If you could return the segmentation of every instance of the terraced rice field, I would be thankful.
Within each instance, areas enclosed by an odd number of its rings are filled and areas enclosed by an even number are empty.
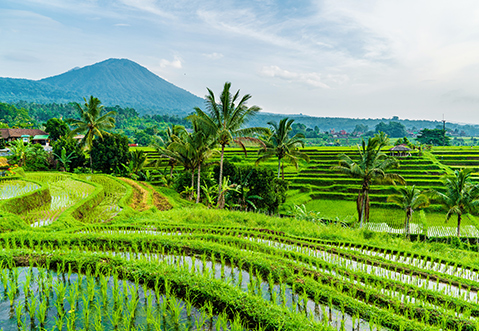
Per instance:
[[[479,326],[479,264],[468,262],[479,254],[470,252],[465,263],[451,258],[462,251],[448,249],[447,254],[417,253],[408,249],[394,249],[368,244],[356,244],[348,241],[312,239],[264,229],[212,225],[174,224],[149,218],[132,222],[128,225],[99,225],[52,233],[38,232],[0,234],[0,294],[0,325],[6,330],[43,328],[47,329],[144,330],[477,330]],[[262,221],[269,227],[273,221]]]
[[[357,153],[357,147],[308,147],[303,150],[312,160],[308,163],[301,163],[298,170],[289,165],[284,166],[285,177],[290,183],[289,196],[285,205],[281,207],[280,213],[286,214],[290,212],[295,204],[299,205],[304,204],[308,210],[316,211],[326,219],[352,222],[357,218],[355,204],[360,186],[360,181],[330,169],[338,163],[338,155],[344,153],[354,158]],[[474,181],[479,179],[479,148],[449,147],[434,147],[430,152],[426,151],[421,155],[416,151],[412,151],[411,156],[398,158],[400,164],[398,168],[390,170],[401,175],[409,186],[415,185],[418,189],[425,190],[433,189],[438,190],[442,189],[441,177],[463,167],[477,167],[478,174],[474,176]],[[383,231],[391,233],[404,233],[404,212],[393,204],[387,202],[387,197],[395,192],[393,185],[372,185],[370,191],[371,211],[370,223],[367,227],[373,231]],[[445,224],[445,214],[435,201],[431,201],[431,205],[423,212],[415,212],[412,222],[413,233],[425,235],[429,237],[440,237],[449,236],[454,232],[455,218]],[[246,157],[241,149],[230,148],[225,151],[225,159],[240,165],[253,165],[257,157],[257,149],[249,148]],[[475,237],[479,223],[479,218],[471,216],[464,219],[462,237]],[[259,166],[268,167],[276,172],[278,160],[272,159]],[[148,151],[150,160],[155,160],[159,159],[159,154]],[[168,166],[165,159],[159,169]]]
[[[31,192],[41,187],[38,184],[22,180],[0,180],[0,200],[4,200],[12,198]]]
[[[61,224],[71,226],[79,222],[84,223],[101,223],[108,222],[123,211],[127,213],[136,210],[144,211],[161,205],[157,192],[151,187],[142,191],[145,201],[150,202],[154,201],[158,204],[147,204],[139,206],[132,202],[135,190],[139,184],[132,182],[132,186],[120,179],[104,175],[73,175],[65,173],[29,173],[25,180],[8,180],[0,183],[1,195],[7,205],[0,206],[0,210],[14,214],[32,227],[40,227],[60,221]]]
[[[77,200],[67,206],[59,204],[60,211],[57,217],[34,227],[28,226],[44,218],[36,208],[1,209],[0,222],[10,219],[29,225],[0,234],[0,330],[258,330],[339,330],[479,330],[479,246],[467,244],[463,250],[439,243],[410,242],[396,236],[346,228],[333,224],[327,226],[291,218],[280,218],[254,213],[208,209],[196,206],[169,210],[173,204],[163,208],[169,200],[148,184],[101,175],[75,175],[55,173],[28,174],[27,179],[39,184],[39,188],[31,193],[5,199],[0,206],[30,205],[29,199],[45,203],[44,209],[55,207],[54,198],[62,192]],[[426,231],[437,231],[432,226]]]

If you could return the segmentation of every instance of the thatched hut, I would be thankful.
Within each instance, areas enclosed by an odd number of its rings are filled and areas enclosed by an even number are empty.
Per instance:
[[[393,148],[389,149],[389,150],[391,156],[400,157],[406,157],[411,156],[411,150],[413,150],[406,146],[408,145],[401,144],[401,145],[394,146]]]

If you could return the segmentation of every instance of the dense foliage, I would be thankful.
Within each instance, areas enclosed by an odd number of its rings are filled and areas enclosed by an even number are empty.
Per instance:
[[[437,146],[449,146],[450,144],[450,137],[448,137],[442,129],[423,129],[417,137],[417,141],[423,144],[427,144]]]
[[[93,142],[91,152],[92,166],[94,170],[101,171],[105,173],[113,173],[117,168],[119,169],[123,168],[122,164],[126,166],[130,160],[130,156],[127,137],[119,134],[105,134],[102,139],[95,139]]]
[[[49,135],[49,139],[53,141],[55,141],[61,137],[65,137],[70,133],[70,129],[67,123],[62,120],[62,119],[55,118],[51,118],[43,125],[45,126],[45,130]]]
[[[53,153],[58,156],[62,155],[62,149],[65,149],[65,154],[70,156],[69,171],[73,171],[77,168],[85,167],[86,162],[86,158],[85,153],[81,146],[79,145],[77,140],[73,139],[72,137],[64,136],[55,141],[52,146],[53,148]]]
[[[406,128],[402,123],[394,121],[390,121],[388,124],[381,122],[375,126],[375,131],[376,133],[383,132],[389,136],[389,137],[396,138],[404,137],[408,134],[406,130]]]

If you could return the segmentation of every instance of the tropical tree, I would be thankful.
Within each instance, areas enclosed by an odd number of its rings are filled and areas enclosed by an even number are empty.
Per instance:
[[[191,179],[191,187],[194,187],[194,166],[192,160],[193,151],[191,150],[192,146],[188,143],[191,138],[190,135],[183,126],[176,126],[171,130],[167,130],[167,141],[164,146],[155,145],[155,149],[160,153],[161,157],[166,157],[168,160],[170,168],[170,179],[172,175],[174,166],[179,165],[183,166],[186,171],[191,170],[192,174]]]
[[[282,163],[285,159],[291,163],[297,168],[299,159],[309,162],[309,156],[306,154],[299,151],[299,147],[304,147],[304,136],[302,133],[298,133],[292,137],[288,137],[292,127],[293,119],[283,118],[285,119],[280,120],[279,125],[275,122],[267,122],[272,128],[272,134],[268,136],[268,139],[265,144],[258,152],[261,156],[256,161],[256,165],[263,161],[267,160],[274,156],[278,158],[278,165],[277,178],[279,178],[281,172],[283,181],[284,179],[284,166]]]
[[[55,141],[61,137],[64,136],[68,136],[70,129],[67,124],[68,123],[65,122],[61,119],[55,118],[50,118],[45,124],[44,122],[45,129],[45,133],[46,131],[49,135],[49,139],[53,141]]]
[[[206,161],[214,155],[217,151],[213,149],[214,145],[214,140],[210,137],[204,132],[195,127],[195,131],[191,138],[190,144],[192,145],[193,155],[193,162],[197,169],[197,194],[196,203],[199,203],[201,186],[200,182],[201,178],[201,169],[202,165],[206,165]]]
[[[181,157],[175,153],[171,153],[166,149],[171,143],[178,139],[180,140],[188,134],[184,126],[176,125],[172,127],[168,126],[165,132],[166,134],[166,140],[160,139],[149,146],[153,147],[162,157],[166,157],[168,160],[168,165],[170,168],[170,179],[173,175],[173,171],[175,166],[181,161]],[[162,160],[159,158],[156,163],[157,169],[160,165]]]
[[[429,200],[426,195],[414,186],[405,186],[396,189],[397,193],[389,196],[387,201],[394,203],[402,208],[406,213],[405,223],[404,224],[406,236],[409,238],[410,234],[410,220],[411,222],[413,212],[417,209],[423,208],[429,206]]]
[[[92,160],[92,169],[106,173],[111,173],[122,167],[122,164],[129,165],[130,163],[131,155],[129,149],[128,139],[125,135],[114,133],[111,134],[105,135],[104,134],[103,139],[95,139],[91,147],[90,156]]]
[[[359,222],[359,226],[362,227],[364,219],[369,220],[369,192],[371,183],[387,183],[395,185],[396,182],[404,184],[405,182],[402,176],[394,173],[386,173],[387,170],[398,165],[398,161],[393,157],[381,152],[381,149],[387,145],[389,140],[383,131],[373,137],[368,139],[367,145],[362,139],[362,146],[358,146],[359,155],[357,160],[352,159],[349,155],[343,154],[339,154],[339,165],[332,168],[349,176],[361,179],[361,188],[358,195],[357,202],[357,207]]]
[[[181,156],[178,160],[182,161],[184,166],[192,170],[192,178],[191,187],[194,188],[194,170],[197,170],[197,190],[196,203],[199,203],[201,188],[201,168],[210,157],[217,151],[212,150],[215,140],[199,127],[197,122],[193,122],[193,127],[194,131],[191,134],[184,131],[181,139],[175,139],[169,144],[168,149],[174,153],[170,156],[179,155]]]
[[[132,173],[133,171],[136,175],[137,174],[141,171],[147,162],[147,157],[146,153],[142,150],[137,150],[130,152],[130,162],[132,165]]]
[[[197,122],[200,127],[209,135],[215,137],[215,142],[221,146],[220,163],[220,170],[218,182],[218,206],[223,206],[224,194],[221,194],[222,190],[224,151],[226,146],[234,142],[240,146],[246,154],[245,141],[249,141],[263,144],[260,139],[251,136],[257,133],[260,134],[265,134],[269,133],[269,129],[258,127],[242,128],[249,118],[260,112],[260,108],[256,106],[247,107],[247,102],[252,96],[247,94],[240,98],[239,90],[234,94],[230,93],[231,83],[226,81],[222,92],[218,101],[211,89],[207,88],[208,92],[206,96],[206,112],[197,107],[195,109],[196,113],[187,117],[193,122]]]
[[[76,156],[74,155],[75,153],[74,151],[67,154],[65,147],[62,147],[60,154],[53,153],[56,158],[60,161],[63,167],[64,171],[69,171],[69,166],[68,166]]]
[[[27,158],[33,151],[33,146],[30,142],[24,143],[23,139],[17,139],[11,142],[10,143],[9,148],[11,155],[9,156],[10,162],[11,164],[12,162],[16,164],[20,167],[25,166]]]
[[[79,113],[80,119],[68,119],[67,121],[74,129],[70,132],[70,136],[72,137],[79,134],[83,134],[85,135],[80,144],[87,147],[90,151],[95,137],[103,138],[103,136],[109,134],[106,130],[114,128],[115,124],[115,119],[116,111],[110,111],[103,115],[102,116],[103,107],[100,100],[92,96],[91,95],[88,101],[84,98],[85,102],[83,106],[78,103],[74,104]],[[90,167],[92,170],[92,158],[90,154]]]
[[[446,219],[446,223],[453,215],[457,215],[457,236],[460,237],[460,226],[463,215],[470,213],[479,205],[479,184],[474,184],[471,179],[472,169],[463,169],[459,171],[457,169],[452,176],[443,178],[443,182],[446,190],[444,193],[434,190],[432,193],[433,197],[440,203],[447,212]]]

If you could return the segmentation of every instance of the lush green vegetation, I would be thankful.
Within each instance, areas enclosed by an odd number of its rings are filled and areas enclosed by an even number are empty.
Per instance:
[[[302,128],[289,119],[269,123],[272,129],[242,126],[260,108],[246,105],[251,96],[230,93],[231,83],[226,83],[218,101],[210,89],[205,112],[199,108],[188,118],[192,131],[178,125],[167,129],[162,140],[155,141],[155,147],[128,150],[127,137],[107,131],[113,129],[118,113],[103,108],[93,95],[83,106],[75,104],[80,117],[69,119],[73,131],[60,119],[51,120],[49,128],[57,138],[52,159],[38,148],[19,140],[12,144],[9,161],[34,172],[10,167],[0,160],[6,176],[0,180],[0,307],[9,314],[0,316],[4,330],[289,330],[479,330],[479,242],[478,217],[479,193],[475,164],[479,157],[475,149],[421,147],[398,156],[389,153],[388,138],[382,131],[357,147],[304,148]],[[395,131],[405,128],[390,122],[381,126]],[[79,144],[71,138],[80,132],[86,136]],[[63,172],[38,172],[44,168],[56,167]],[[444,224],[453,215],[457,216],[457,224]]]
[[[405,213],[386,198],[398,190],[389,185],[371,185],[371,211],[369,223],[361,230],[351,226],[356,217],[356,197],[361,183],[333,170],[341,153],[357,159],[357,151],[351,148],[304,148],[311,163],[299,162],[299,171],[292,165],[285,166],[285,177],[292,183],[280,210],[295,217],[277,217],[259,213],[230,210],[217,210],[184,199],[159,178],[169,178],[168,160],[150,150],[145,150],[150,161],[138,172],[157,171],[153,165],[159,160],[159,173],[146,182],[100,174],[78,174],[46,172],[33,172],[3,180],[0,184],[9,187],[0,203],[0,294],[0,305],[11,312],[2,325],[5,330],[40,328],[48,329],[143,330],[153,329],[194,330],[198,329],[271,330],[474,330],[478,329],[479,251],[476,240],[462,241],[455,238],[454,224],[450,224],[453,232],[441,231],[446,215],[435,202],[412,217],[410,224],[412,241],[385,232],[403,233]],[[435,153],[465,153],[460,149],[451,147],[418,152],[399,160],[400,167],[392,170],[422,190],[443,187],[440,176],[453,171],[434,157]],[[225,148],[225,173],[243,167],[253,169],[258,150],[249,148],[246,155],[239,149]],[[476,220],[472,215],[462,223],[461,236],[478,238],[478,234],[467,230]],[[276,178],[277,160],[272,159],[262,165]],[[332,199],[330,195],[340,194],[342,199]],[[447,241],[440,238],[449,234]]]
[[[153,192],[167,192],[169,202],[178,201],[178,196],[166,190],[102,175],[73,175],[46,173],[27,174],[28,178],[47,178],[42,183],[58,183],[68,178],[92,186],[87,197],[66,211],[81,210],[81,213],[68,213],[76,221],[67,223],[62,212],[55,222],[41,226],[18,229],[0,235],[0,305],[11,312],[2,322],[3,330],[36,329],[146,330],[150,329],[195,330],[225,329],[232,330],[384,330],[477,330],[479,310],[477,293],[479,282],[478,246],[459,243],[445,244],[426,241],[411,242],[400,237],[343,227],[339,224],[324,224],[296,218],[279,218],[256,213],[199,208],[195,203],[161,212],[156,208],[146,209],[132,197],[139,186],[146,188],[142,199],[151,204]],[[101,194],[104,199],[96,206],[116,205],[124,208],[111,217],[101,218],[85,201]],[[69,187],[70,192],[76,190],[77,184]]]

